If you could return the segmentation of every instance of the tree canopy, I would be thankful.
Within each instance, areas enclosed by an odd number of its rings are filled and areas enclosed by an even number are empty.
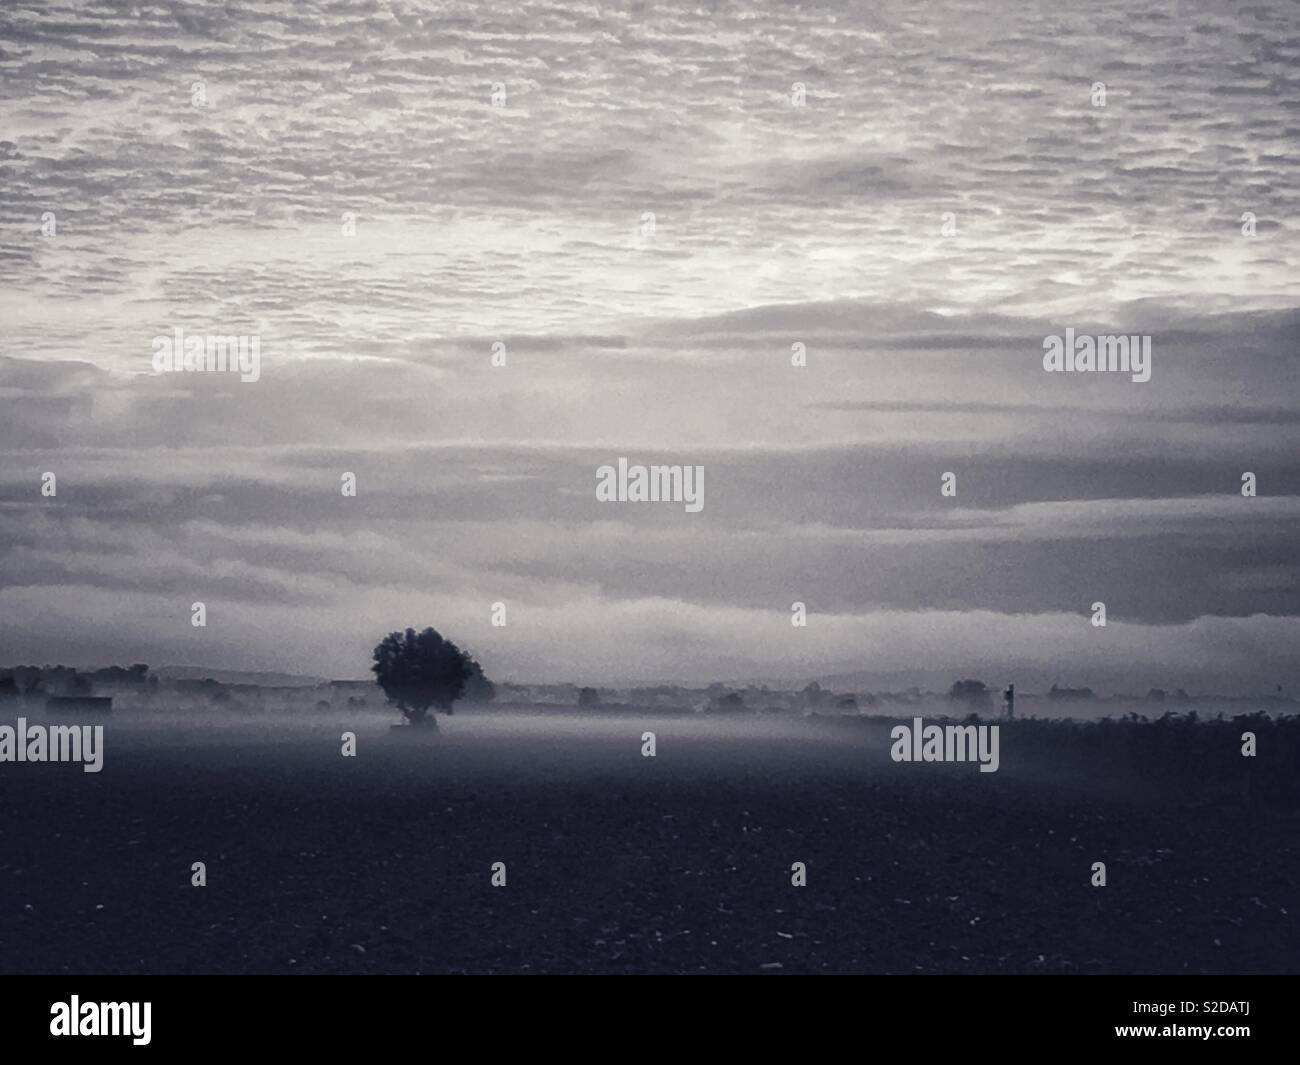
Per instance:
[[[454,702],[463,696],[471,680],[485,680],[478,662],[430,626],[418,633],[412,628],[388,634],[374,649],[372,671],[385,696],[396,705],[411,723],[423,722],[430,710],[451,713]]]

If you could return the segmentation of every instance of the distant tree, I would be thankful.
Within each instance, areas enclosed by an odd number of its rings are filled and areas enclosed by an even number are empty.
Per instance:
[[[1088,687],[1074,688],[1064,687],[1053,684],[1048,693],[1048,698],[1055,700],[1092,700],[1096,698],[1095,694],[1092,689]]]
[[[411,724],[422,724],[431,710],[451,713],[453,703],[463,695],[467,684],[476,672],[481,676],[481,670],[470,656],[430,627],[417,634],[413,628],[388,634],[374,649],[372,671],[385,696],[396,705]],[[428,718],[427,723],[435,726],[437,718]]]
[[[731,691],[711,700],[709,708],[712,712],[728,713],[743,712],[747,710],[742,693]]]
[[[951,687],[947,697],[951,700],[982,707],[992,707],[992,694],[983,681],[967,679],[955,682]]]
[[[14,671],[14,676],[20,691],[24,694],[37,694],[44,690],[43,677],[40,668],[29,666],[17,666]]]
[[[591,708],[599,706],[600,702],[600,696],[598,690],[592,687],[584,687],[579,690],[578,703],[579,708]]]
[[[74,696],[88,694],[80,689],[76,669],[58,664],[51,666],[47,664],[40,669],[41,687],[51,695],[60,696]]]

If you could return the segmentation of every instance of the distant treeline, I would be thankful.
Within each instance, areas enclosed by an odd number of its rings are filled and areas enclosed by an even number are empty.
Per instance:
[[[72,667],[57,665],[0,667],[0,697],[43,695],[68,696],[88,696],[98,690],[142,687],[157,684],[157,678],[149,673],[147,664],[134,664],[128,667],[112,666],[84,672]]]

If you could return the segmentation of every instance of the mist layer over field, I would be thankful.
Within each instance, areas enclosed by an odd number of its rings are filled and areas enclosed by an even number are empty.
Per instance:
[[[392,731],[384,714],[209,719],[199,727],[166,722],[165,715],[110,715],[102,773],[62,764],[4,764],[0,776],[0,969],[9,972],[1294,972],[1300,941],[1291,913],[1299,867],[1294,809],[1178,782],[1140,794],[1107,784],[1104,764],[1050,775],[1061,756],[1030,723],[1004,729],[1001,769],[981,774],[975,764],[928,766],[891,761],[886,722],[637,716],[592,718],[536,712],[457,713],[427,737]],[[1096,861],[1107,863],[1108,886],[1089,883]],[[356,757],[341,755],[343,731],[356,733]],[[194,862],[205,862],[206,887],[191,886]],[[492,886],[493,863],[505,863],[506,884]],[[645,732],[655,733],[655,757],[642,755]],[[803,863],[808,885],[793,886],[795,863]]]
[[[286,710],[242,714],[157,710],[118,713],[105,720],[108,773],[118,755],[130,764],[167,762],[182,756],[231,767],[325,772],[380,775],[394,770],[430,780],[480,781],[489,785],[526,777],[542,780],[599,775],[651,780],[666,768],[669,778],[695,774],[707,779],[752,773],[797,773],[802,769],[853,775],[888,764],[884,721],[874,728],[844,729],[802,718],[721,717],[679,714],[585,714],[523,707],[440,716],[437,729],[421,732],[399,724],[395,711],[305,713]],[[641,754],[645,731],[656,734],[656,755],[649,758]],[[343,733],[356,735],[357,756],[342,756]]]

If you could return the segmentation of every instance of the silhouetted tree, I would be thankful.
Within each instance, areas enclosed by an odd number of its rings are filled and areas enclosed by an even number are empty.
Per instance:
[[[491,702],[495,697],[496,692],[494,684],[485,676],[480,665],[466,654],[466,659],[471,672],[467,680],[463,694],[463,699],[468,702]]]
[[[463,695],[467,684],[476,672],[481,676],[481,670],[471,656],[430,627],[417,634],[413,628],[388,634],[374,650],[372,670],[387,698],[394,703],[412,725],[424,723],[431,709],[452,713],[452,704]],[[429,724],[436,724],[436,719],[428,718]]]
[[[730,691],[710,701],[709,708],[710,712],[721,713],[734,713],[748,711],[740,692]]]
[[[590,687],[584,687],[579,690],[578,703],[579,708],[588,708],[597,707],[600,702],[600,697],[597,689]]]
[[[984,682],[978,680],[968,679],[955,682],[951,687],[947,697],[951,700],[957,701],[984,708],[991,708],[991,693]]]
[[[14,671],[15,679],[21,693],[27,695],[38,694],[44,690],[43,679],[40,668],[28,666],[17,666]]]

